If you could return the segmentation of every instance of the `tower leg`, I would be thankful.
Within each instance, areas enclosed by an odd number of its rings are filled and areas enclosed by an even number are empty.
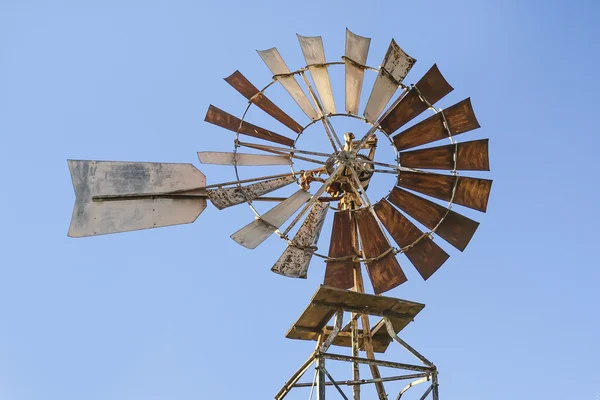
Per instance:
[[[316,367],[317,369],[317,395],[316,400],[325,400],[325,391],[326,387],[325,382],[325,370],[324,372],[325,364],[325,359],[320,356],[317,359]]]

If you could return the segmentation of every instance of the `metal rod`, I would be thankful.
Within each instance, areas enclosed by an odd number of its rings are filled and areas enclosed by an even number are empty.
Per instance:
[[[397,335],[391,322],[387,317],[384,317],[384,320],[389,336],[398,343],[419,360],[426,365],[431,367],[435,367],[434,364],[422,355],[406,342]]]
[[[439,400],[439,391],[438,374],[437,369],[432,375],[432,383],[431,387],[433,390],[433,396],[432,394],[433,400]]]
[[[360,387],[360,385],[376,383],[385,382],[404,380],[426,377],[430,375],[426,373],[421,373],[419,374],[415,374],[403,375],[388,377],[373,379],[352,380],[340,381],[336,382],[340,385],[349,386]],[[310,381],[305,383],[297,383],[292,387],[309,387],[313,385]],[[326,383],[327,386],[331,386],[333,384]]]
[[[316,400],[325,400],[326,387],[325,382],[325,375],[324,371],[325,367],[325,359],[321,356],[317,356],[317,395]]]
[[[429,380],[429,377],[427,376],[409,383],[409,384],[402,389],[399,393],[396,400],[400,400],[401,396],[412,387],[427,381]]]
[[[293,158],[322,165],[326,165],[326,162],[319,160],[314,159],[301,156],[295,155],[293,150],[289,150],[281,151],[268,148],[267,146],[253,145],[249,143],[246,143],[246,147],[258,149],[263,151],[272,153],[280,155],[284,155]]]
[[[319,349],[320,352],[326,352],[329,348],[337,336],[340,331],[342,327],[343,319],[343,312],[341,309],[336,312],[334,328],[327,338],[322,344]]]
[[[303,154],[320,156],[327,157],[331,157],[332,154],[323,153],[297,149],[290,150],[282,147],[266,145],[262,145],[251,143],[238,141],[238,144],[241,146],[249,147],[257,149],[269,148],[274,150],[293,153],[298,153]]]
[[[351,325],[352,357],[359,357],[359,345],[358,322],[355,316],[358,314],[352,313]],[[359,363],[353,361],[353,373],[352,377],[354,381],[360,381],[360,372]],[[353,400],[360,400],[360,385],[354,385],[352,389],[353,391]]]
[[[332,377],[324,366],[322,368],[327,377],[330,381],[333,384],[340,394],[345,400],[349,400],[345,394],[334,379]]]
[[[428,388],[424,393],[419,400],[425,400],[426,398],[432,390],[433,388],[433,384],[428,387]],[[434,399],[437,400],[439,399]]]
[[[247,179],[235,181],[231,181],[227,182],[208,185],[203,188],[205,189],[218,188],[220,187],[234,185],[240,183],[246,183],[261,180],[273,179],[283,177],[287,177],[293,175],[301,175],[301,171],[294,174],[290,173],[279,174],[273,175]]]
[[[315,353],[313,352],[308,359],[292,376],[285,384],[275,396],[275,400],[279,400],[283,399],[297,382],[304,374],[313,363],[315,360]]]
[[[355,357],[336,354],[328,353],[323,353],[322,357],[333,360],[349,362],[353,362],[355,361],[362,364],[381,366],[385,367],[410,370],[424,372],[430,372],[435,370],[435,368],[402,363],[388,361],[369,359],[370,358]]]

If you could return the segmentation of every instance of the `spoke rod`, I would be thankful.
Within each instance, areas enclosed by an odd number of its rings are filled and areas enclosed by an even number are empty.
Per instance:
[[[251,145],[247,144],[246,147],[256,148],[257,149],[276,154],[288,156],[297,159],[322,165],[326,165],[326,162],[306,157],[295,155],[292,151],[287,149],[284,151],[275,150],[264,147],[262,148],[258,148],[253,145]]]
[[[358,147],[353,150],[353,154],[357,154],[358,150],[364,145],[369,138],[379,127],[382,120],[388,116],[391,112],[399,103],[406,95],[408,92],[407,88],[403,88],[403,92],[394,102],[377,120],[377,121],[362,138]]]
[[[305,75],[302,71],[301,75],[308,89],[310,94],[313,101],[317,106],[320,112],[323,117],[322,122],[327,135],[335,151],[343,149],[343,145],[341,143],[339,138],[335,132],[324,110],[324,108],[317,97],[317,96]],[[332,135],[336,142],[339,148],[335,146],[337,145],[333,142]]]
[[[310,151],[297,149],[290,150],[290,149],[282,147],[266,145],[263,145],[251,143],[238,141],[237,143],[241,146],[257,149],[263,150],[264,149],[270,149],[278,151],[293,153],[297,153],[311,155],[326,157],[331,157],[331,154]]]

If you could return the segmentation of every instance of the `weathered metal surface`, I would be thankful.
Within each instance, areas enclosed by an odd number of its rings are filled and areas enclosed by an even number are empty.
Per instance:
[[[202,198],[193,199],[159,198],[138,198],[104,201],[94,201],[93,196],[103,196],[152,195],[173,192],[181,193],[187,191],[201,190],[205,185],[205,176],[191,164],[123,162],[81,160],[69,160],[68,163],[76,196],[76,200],[68,235],[72,237],[81,237],[145,229],[193,222],[206,207],[206,200]]]
[[[364,117],[369,121],[374,123],[382,112],[396,91],[399,85],[404,79],[416,61],[402,50],[392,38],[391,43],[383,60],[380,71],[376,79],[375,83],[364,111]]]
[[[364,70],[361,66],[367,65],[366,64],[371,39],[357,35],[346,29],[345,60],[345,75],[346,111],[358,115],[358,111],[364,76]]]
[[[318,115],[305,93],[300,86],[293,75],[289,75],[291,72],[287,66],[276,48],[272,48],[262,51],[257,51],[259,55],[273,74],[302,110],[311,120],[317,119]]]
[[[251,166],[260,166],[283,165],[291,165],[291,160],[289,156],[279,155],[265,155],[241,153],[223,152],[198,152],[198,157],[201,163],[208,164],[226,165]]]
[[[492,184],[491,180],[450,175],[443,175],[431,173],[426,173],[408,172],[402,171],[399,175],[398,186],[417,191],[424,194],[446,201],[450,201],[452,197],[452,193],[456,182],[456,191],[453,199],[453,203],[465,206],[482,212],[486,211]]]
[[[444,207],[438,204],[396,187],[395,187],[388,197],[389,201],[418,221],[429,229],[432,229],[445,217],[437,229],[435,233],[461,251],[465,249],[478,227],[479,223]]]
[[[334,214],[332,231],[328,256],[332,258],[339,258],[339,260],[331,261],[327,262],[324,284],[335,288],[346,289],[351,288],[354,284],[353,269],[360,264],[352,258],[357,256],[358,245],[356,231],[350,211],[339,211]]]
[[[483,140],[472,141],[406,152],[400,152],[399,157],[400,165],[403,167],[425,169],[453,170],[455,166],[454,156],[456,152],[456,170],[478,170],[489,171],[488,143],[490,139],[481,139]]]
[[[368,208],[363,210],[356,212],[356,218],[361,241],[362,250],[366,259],[377,258],[366,262],[367,269],[375,294],[383,293],[403,283],[407,280],[394,254],[390,249],[390,245],[375,218]]]
[[[412,87],[406,95],[380,123],[381,128],[388,134],[391,134],[408,122],[420,114],[428,108],[428,104],[421,99],[420,96],[432,105],[438,101],[453,90],[453,89],[444,78],[435,64],[417,83],[416,88]]]
[[[397,244],[402,248],[413,244],[417,239],[421,238],[417,243],[404,252],[421,276],[426,281],[450,256],[442,249],[428,236],[423,237],[423,232],[416,227],[412,222],[398,211],[387,201],[384,199],[374,205],[374,209],[380,220]]]
[[[205,118],[205,121],[224,128],[234,132],[238,132],[241,134],[289,146],[293,146],[294,140],[241,120],[234,116],[212,105],[210,105]]]
[[[434,367],[415,365],[395,362],[356,357],[327,353],[322,356],[328,359],[349,362],[353,362],[355,361],[362,364],[372,365],[391,368],[410,370],[424,372],[428,372],[433,371]]]
[[[476,129],[480,127],[473,110],[470,99],[470,97],[446,109],[441,113],[437,113],[398,134],[393,137],[394,143],[398,150],[404,150],[443,139],[447,139],[449,135],[444,125],[444,115],[453,136],[467,132]]]
[[[312,37],[308,37],[297,35],[305,60],[308,66],[309,71],[314,82],[322,104],[326,114],[336,114],[335,104],[327,67],[323,65],[326,61],[322,39],[320,36]]]
[[[291,175],[289,176],[272,179],[256,183],[241,187],[225,188],[219,188],[207,191],[207,195],[210,200],[218,209],[222,209],[246,202],[249,199],[256,199],[256,198],[288,185],[296,181],[295,176]]]
[[[311,198],[311,193],[299,189],[296,193],[267,212],[261,217],[252,222],[231,235],[232,239],[241,245],[250,249],[254,249],[265,240],[300,208],[307,201]]]
[[[312,256],[316,250],[316,246],[329,208],[327,203],[316,202],[291,242],[271,270],[274,272],[285,276],[297,278],[306,278],[308,269]]]
[[[393,323],[388,318],[384,318],[384,322],[386,326],[386,329],[391,338],[392,338],[403,347],[420,361],[427,366],[434,367],[434,364],[416,350],[406,342],[399,337],[396,332]]]
[[[269,115],[296,133],[302,133],[303,127],[287,114],[272,102],[262,93],[243,75],[239,71],[235,71],[232,75],[223,79],[235,89],[254,104]]]
[[[336,311],[334,326],[331,332],[326,339],[322,342],[320,348],[319,346],[319,351],[323,353],[327,351],[341,330],[343,322],[343,311],[341,308]]]

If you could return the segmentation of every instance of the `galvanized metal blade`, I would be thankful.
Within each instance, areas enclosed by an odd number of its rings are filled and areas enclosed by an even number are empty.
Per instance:
[[[367,269],[375,294],[380,294],[390,290],[407,281],[407,279],[398,262],[384,233],[369,209],[363,209],[355,213],[356,217],[360,240],[364,257],[372,260],[365,262]]]
[[[311,198],[311,194],[303,190],[298,190],[297,192],[270,210],[262,216],[239,230],[230,237],[241,245],[250,249],[253,249],[263,242],[301,207],[307,201]]]
[[[387,200],[383,199],[374,205],[374,209],[380,220],[397,244],[402,248],[412,246],[403,251],[425,281],[433,274],[438,270],[441,266],[450,256],[442,249],[428,236],[424,236],[422,231],[406,217],[390,204]]]
[[[478,227],[479,223],[438,204],[399,188],[395,187],[388,197],[389,201],[429,229],[434,229],[440,223],[435,233],[452,245],[461,251],[465,249]]]
[[[364,67],[366,64],[371,39],[357,35],[346,29],[345,60],[346,104],[346,111],[349,113],[358,114],[358,111],[364,76]]]
[[[336,113],[336,109],[329,76],[327,67],[323,65],[326,61],[322,39],[320,36],[312,37],[306,37],[297,35],[305,60],[308,66],[309,71],[314,82],[320,99],[326,114],[331,114]]]
[[[399,157],[401,167],[415,168],[449,170],[453,170],[455,166],[455,154],[456,156],[456,170],[478,170],[489,171],[488,145],[489,139],[478,140],[412,151],[404,152],[400,152]]]
[[[394,143],[398,150],[404,150],[443,139],[447,139],[449,135],[444,125],[444,117],[445,115],[450,130],[453,136],[467,132],[476,129],[480,127],[473,110],[470,99],[470,97],[448,108],[443,110],[444,116],[440,112],[401,132],[393,137]]]
[[[399,86],[415,63],[416,59],[412,58],[401,49],[393,39],[385,56],[364,112],[364,117],[369,121],[374,123],[379,117],[381,113],[396,91]]]
[[[293,146],[294,140],[255,125],[248,123],[212,105],[210,105],[205,118],[205,121],[224,128],[234,132],[238,132],[241,134],[288,146]]]
[[[291,242],[270,271],[289,277],[300,278],[306,278],[308,269],[312,256],[316,250],[316,246],[329,208],[326,203],[316,202]]]
[[[354,269],[360,267],[359,262],[354,260],[358,255],[358,241],[355,222],[349,210],[335,212],[328,256],[334,260],[327,260],[324,285],[342,289],[348,289],[354,286]]]
[[[224,79],[228,83],[235,89],[250,101],[273,118],[280,122],[293,131],[300,134],[304,128],[292,118],[272,102],[239,71],[235,71],[232,75]]]
[[[453,89],[444,78],[435,64],[417,83],[402,99],[381,122],[380,126],[387,134],[391,134],[424,111],[429,107],[428,103],[433,105],[442,98],[453,90]]]
[[[287,66],[276,48],[273,48],[262,51],[257,51],[260,56],[276,78],[282,85],[302,110],[312,121],[319,117],[317,113],[304,92],[296,80]]]
[[[212,190],[207,190],[207,195],[210,200],[218,209],[222,209],[243,203],[249,200],[254,199],[295,182],[296,178],[292,175],[289,176],[277,178],[251,184],[246,186],[229,188],[220,188]]]
[[[201,163],[208,164],[227,165],[250,166],[288,165],[291,165],[291,160],[289,156],[279,155],[265,155],[241,153],[223,152],[198,152],[198,157]]]
[[[201,196],[205,186],[205,176],[191,164],[127,162],[80,160],[69,160],[68,163],[76,196],[76,200],[68,235],[72,237],[83,237],[189,223],[193,222],[206,207],[206,199]]]
[[[399,176],[398,186],[413,190],[442,200],[449,201],[451,200],[454,187],[456,182],[456,188],[453,203],[465,206],[482,212],[486,211],[492,183],[492,181],[486,179],[428,173],[406,172],[402,171]]]

